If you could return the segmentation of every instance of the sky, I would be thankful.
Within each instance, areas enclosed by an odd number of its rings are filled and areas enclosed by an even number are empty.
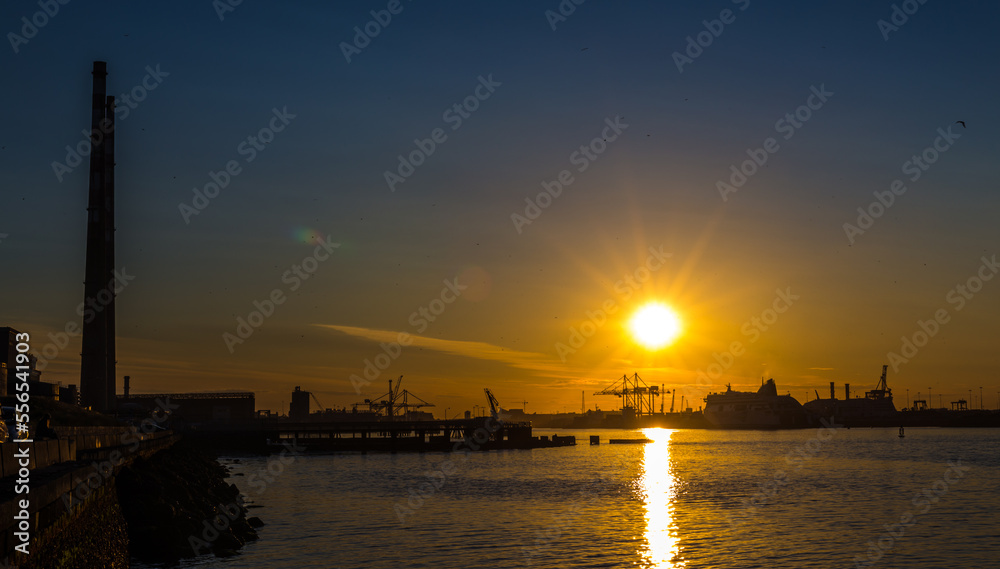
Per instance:
[[[935,405],[971,396],[994,409],[1000,397],[1000,279],[993,280],[1000,251],[997,78],[999,5],[987,2],[736,1],[694,2],[277,2],[67,3],[58,7],[12,0],[0,6],[3,127],[0,131],[0,324],[30,332],[47,381],[79,384],[80,336],[65,334],[83,300],[88,162],[76,167],[73,152],[89,130],[92,62],[108,61],[108,93],[118,95],[116,143],[117,263],[124,283],[117,300],[118,376],[130,375],[133,392],[255,391],[258,409],[286,410],[294,385],[313,392],[324,407],[342,407],[386,393],[390,378],[449,416],[485,403],[485,387],[506,407],[546,412],[617,408],[615,397],[592,395],[628,373],[685,396],[697,408],[709,391],[756,388],[765,377],[802,402],[849,382],[855,394],[874,387],[885,364],[898,407],[932,389]],[[629,316],[650,301],[670,305],[683,321],[683,333],[672,345],[651,351],[628,332]]]

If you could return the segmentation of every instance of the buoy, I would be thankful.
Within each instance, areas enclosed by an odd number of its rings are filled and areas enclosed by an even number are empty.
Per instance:
[[[905,436],[904,433],[904,428],[902,425],[899,429],[899,435],[898,433],[899,438],[903,438]]]

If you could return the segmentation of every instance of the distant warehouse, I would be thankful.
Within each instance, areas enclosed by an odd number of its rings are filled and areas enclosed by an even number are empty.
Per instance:
[[[251,392],[215,392],[213,393],[176,393],[134,394],[118,397],[119,409],[126,404],[134,404],[152,412],[159,407],[157,400],[169,400],[173,408],[171,415],[172,420],[187,423],[225,423],[247,421],[255,418],[255,394]]]

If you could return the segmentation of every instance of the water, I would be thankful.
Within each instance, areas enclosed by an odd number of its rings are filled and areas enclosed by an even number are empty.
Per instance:
[[[182,563],[182,567],[217,568],[580,567],[705,568],[1000,567],[1000,430],[910,428],[902,440],[895,429],[855,429],[754,432],[649,429],[641,432],[536,430],[536,434],[575,434],[580,446],[564,448],[480,453],[385,454],[297,456],[268,482],[259,476],[270,464],[263,458],[239,459],[232,479],[258,508],[250,511],[265,521],[260,541],[250,544],[236,557],[218,559],[208,556]],[[645,445],[607,445],[607,438],[637,438],[644,434],[656,442]],[[587,445],[591,433],[602,436],[601,446]],[[271,472],[280,471],[272,457]]]

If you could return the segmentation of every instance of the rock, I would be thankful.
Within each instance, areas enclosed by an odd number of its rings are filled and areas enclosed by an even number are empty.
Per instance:
[[[123,469],[117,478],[118,499],[128,526],[131,554],[139,560],[149,562],[163,562],[210,553],[234,554],[247,541],[259,539],[255,529],[248,519],[237,486],[225,482],[226,468],[191,445],[182,441],[146,459],[139,458]]]
[[[219,548],[213,550],[213,554],[217,557],[223,558],[230,557],[238,555],[238,551],[234,549],[217,549]]]
[[[230,533],[221,533],[213,544],[213,550],[235,550],[239,549],[243,546],[244,542],[238,539]]]

